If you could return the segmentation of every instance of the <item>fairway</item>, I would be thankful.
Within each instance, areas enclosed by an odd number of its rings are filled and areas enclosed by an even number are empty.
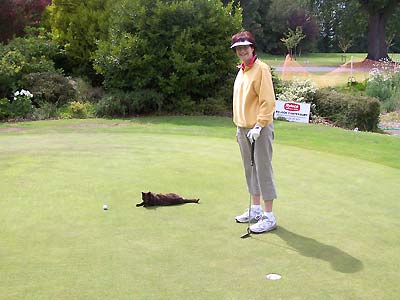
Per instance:
[[[0,300],[43,299],[175,299],[217,300],[254,299],[399,299],[400,242],[399,221],[400,138],[369,133],[348,131],[323,126],[276,122],[273,165],[279,198],[274,204],[279,228],[273,232],[240,239],[247,225],[234,223],[234,216],[245,211],[249,201],[233,124],[229,118],[195,117],[157,117],[126,120],[64,120],[0,124],[0,258]],[[200,198],[200,204],[150,208],[136,207],[143,190],[161,193],[174,192],[188,198]],[[269,272],[282,275],[281,280],[271,281],[264,278]],[[102,210],[103,204],[108,204],[109,211]]]

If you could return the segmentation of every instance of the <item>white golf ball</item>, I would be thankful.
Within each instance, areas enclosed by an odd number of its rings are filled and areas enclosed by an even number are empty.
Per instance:
[[[108,207],[105,203],[103,206],[103,210],[108,210]]]
[[[281,279],[281,275],[277,274],[270,274],[266,275],[266,278],[270,280],[277,280]]]

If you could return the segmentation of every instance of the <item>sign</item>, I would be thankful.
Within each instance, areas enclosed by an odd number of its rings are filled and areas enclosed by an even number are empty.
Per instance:
[[[286,102],[284,101],[277,100],[276,105],[274,117],[275,119],[282,118],[292,122],[308,123],[309,122],[310,112],[310,108],[311,104],[307,103]]]

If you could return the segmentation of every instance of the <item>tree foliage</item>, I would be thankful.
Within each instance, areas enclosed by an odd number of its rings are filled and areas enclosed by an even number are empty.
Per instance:
[[[362,7],[367,11],[368,15],[368,52],[367,59],[375,60],[386,59],[388,58],[386,38],[386,27],[388,20],[393,14],[400,5],[400,0],[358,0]]]
[[[263,52],[282,53],[284,50],[280,41],[283,32],[287,32],[288,28],[294,31],[297,26],[301,27],[306,37],[300,44],[300,49],[305,51],[336,52],[345,49],[354,52],[365,52],[368,48],[368,58],[376,60],[387,56],[385,49],[389,48],[393,51],[400,51],[400,36],[399,32],[400,24],[400,0],[302,0],[248,0],[244,1],[234,0],[235,4],[240,4],[243,10],[243,26],[255,34],[258,46]],[[225,5],[230,0],[222,0]],[[390,45],[386,45],[389,40]]]
[[[24,0],[0,0],[0,42],[6,42],[15,36],[20,36],[24,35],[24,28],[29,25],[30,27],[38,25],[40,21],[42,13],[46,7],[51,3],[51,0],[32,0],[28,1]]]
[[[308,0],[308,10],[317,18],[320,30],[320,36],[318,46],[319,51],[324,52],[335,52],[342,48],[339,44],[343,45],[351,43],[349,50],[355,52],[364,52],[368,50],[368,58],[375,60],[387,57],[387,53],[386,36],[393,36],[393,45],[392,50],[400,50],[399,42],[400,38],[398,32],[400,24],[400,0],[333,0],[329,1],[319,0]]]
[[[85,1],[75,0],[53,0],[51,5],[48,9],[48,21],[54,38],[60,46],[62,46],[66,52],[67,60],[64,64],[68,72],[81,73],[92,73],[92,57],[97,48],[96,42],[101,39],[106,39],[108,32],[109,15],[113,4],[118,1],[112,0],[89,0]]]
[[[289,28],[288,32],[284,34],[286,36],[283,38],[281,38],[282,43],[283,42],[287,49],[291,57],[293,57],[293,49],[295,50],[294,55],[295,57],[297,54],[296,49],[298,45],[306,36],[303,32],[301,27],[297,25],[296,30],[291,30],[293,29]]]
[[[56,72],[54,62],[60,54],[60,51],[57,45],[50,39],[46,33],[36,34],[33,30],[31,35],[24,37],[15,38],[6,45],[0,45],[0,97],[10,97],[11,93],[21,86],[19,85],[25,75],[35,72],[48,72],[46,71]]]
[[[231,35],[241,29],[241,14],[235,14],[232,4],[224,8],[219,0],[154,1],[150,3],[145,0],[122,1],[114,12],[110,28],[110,38],[99,43],[99,49],[96,53],[95,69],[105,77],[105,86],[109,89],[122,89],[128,91],[138,91],[142,90],[155,91],[163,95],[163,102],[158,101],[158,110],[168,111],[179,110],[198,104],[205,100],[217,97],[221,92],[225,93],[227,83],[231,91],[231,80],[235,71],[232,67],[236,60],[233,52],[228,50]],[[229,100],[229,95],[223,94],[221,97]]]
[[[300,26],[306,37],[298,46],[305,51],[310,51],[314,50],[318,34],[317,24],[314,18],[306,9],[306,5],[304,0],[245,0],[247,1],[234,0],[235,5],[240,5],[243,11],[243,27],[247,30],[251,31],[255,36],[258,49],[265,52],[280,53],[285,53],[285,48],[280,41],[283,32],[289,31],[287,29],[295,30]],[[225,4],[232,2],[228,0],[221,0]]]

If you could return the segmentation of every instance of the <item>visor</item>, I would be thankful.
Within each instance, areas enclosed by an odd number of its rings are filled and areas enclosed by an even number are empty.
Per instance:
[[[240,41],[236,42],[233,44],[232,44],[230,48],[232,49],[233,48],[239,46],[245,46],[252,45],[254,44],[249,41],[245,40],[246,41]]]

